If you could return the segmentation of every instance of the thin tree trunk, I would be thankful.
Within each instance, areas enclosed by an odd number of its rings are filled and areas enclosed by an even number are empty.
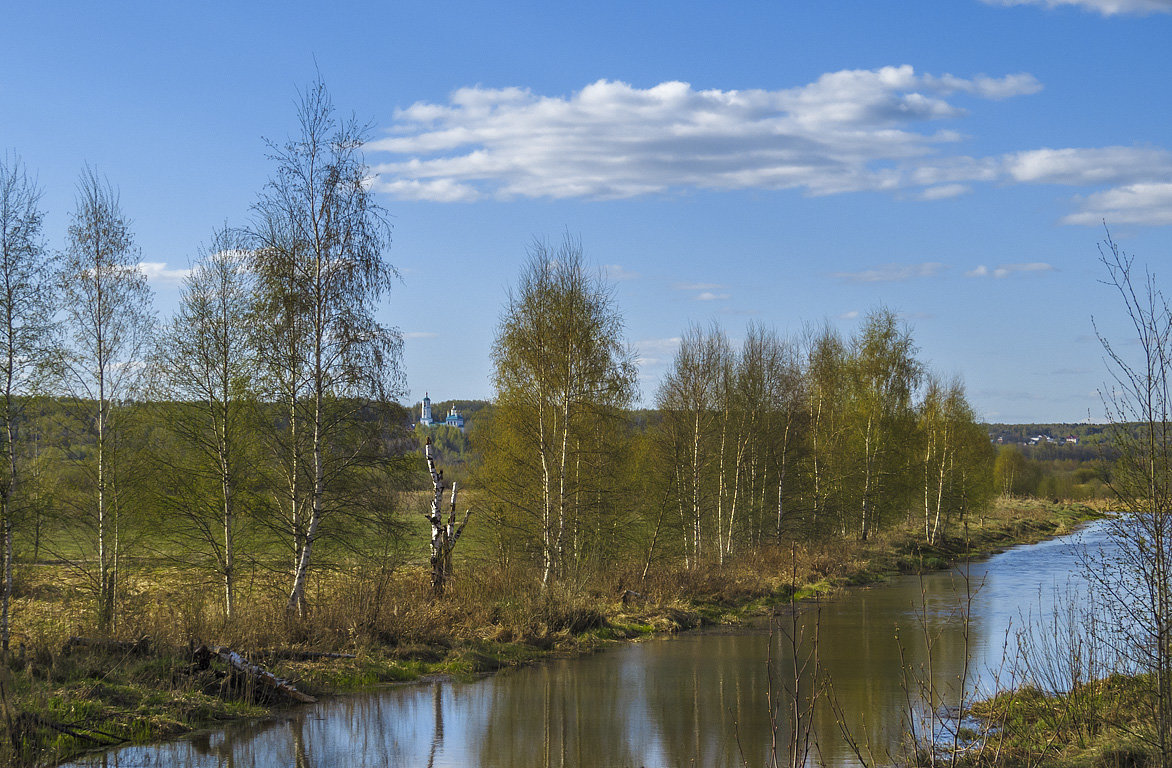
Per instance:
[[[698,406],[694,421],[692,453],[692,522],[693,554],[693,567],[698,566],[702,553],[701,520],[701,490],[700,455],[700,412]]]
[[[783,488],[786,479],[787,467],[788,439],[792,421],[792,412],[787,414],[786,425],[783,433],[782,448],[777,487],[777,521],[776,536],[779,544],[782,539],[782,534],[784,513]]]
[[[6,656],[9,649],[10,631],[9,623],[11,598],[13,589],[13,565],[12,530],[13,502],[16,493],[18,476],[16,454],[16,416],[13,404],[13,372],[16,358],[10,345],[7,350],[7,374],[5,384],[5,431],[8,465],[8,477],[2,497],[3,535],[4,581],[2,597],[0,597],[0,648]],[[11,315],[6,319],[9,329],[8,337],[12,337],[13,322]],[[11,311],[12,303],[10,298],[7,305]]]
[[[869,533],[869,504],[872,484],[873,466],[872,441],[872,417],[868,417],[865,438],[865,475],[862,499],[860,540],[866,541]]]
[[[549,465],[548,446],[546,436],[545,409],[539,392],[538,407],[539,449],[542,471],[542,492],[543,496],[542,513],[542,535],[543,539],[542,558],[542,582],[543,588],[549,585],[553,574],[554,564],[552,489],[552,483],[551,470]]]
[[[729,410],[726,404],[722,420],[718,465],[717,496],[716,540],[718,563],[723,565],[724,555],[724,549],[721,542],[723,526],[723,505],[725,481],[725,454],[729,415]]]
[[[289,611],[296,611],[299,617],[304,618],[306,614],[307,603],[305,594],[308,575],[312,560],[313,546],[316,540],[323,515],[324,476],[322,440],[323,401],[323,388],[321,384],[321,376],[318,372],[315,376],[313,445],[314,483],[312,492],[310,520],[294,582],[287,605]],[[316,354],[318,361],[318,371],[320,371],[320,348]]]

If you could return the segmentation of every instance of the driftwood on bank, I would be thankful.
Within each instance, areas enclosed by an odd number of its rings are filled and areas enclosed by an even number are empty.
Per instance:
[[[250,662],[237,652],[225,647],[219,646],[209,650],[227,664],[235,671],[266,690],[275,692],[295,701],[303,703],[316,703],[315,698],[299,691],[292,683],[277,677],[259,665]]]
[[[150,637],[144,636],[134,641],[126,641],[103,638],[97,638],[78,636],[70,636],[63,645],[62,654],[67,656],[75,649],[81,648],[99,650],[108,652],[138,655],[148,655],[151,651]]]

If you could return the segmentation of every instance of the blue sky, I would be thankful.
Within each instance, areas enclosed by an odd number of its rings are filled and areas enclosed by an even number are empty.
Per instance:
[[[49,245],[61,247],[79,171],[88,162],[120,189],[164,316],[172,309],[183,270],[217,225],[243,222],[272,168],[262,137],[280,140],[295,131],[296,92],[320,72],[340,110],[371,122],[367,159],[379,172],[376,188],[395,225],[389,259],[403,274],[381,317],[405,332],[408,399],[491,396],[489,350],[503,303],[533,238],[578,235],[590,260],[609,275],[642,365],[643,398],[649,402],[685,326],[717,320],[737,339],[750,319],[794,335],[825,320],[849,334],[869,309],[885,304],[913,326],[921,357],[939,374],[962,377],[981,416],[992,421],[1083,421],[1104,415],[1097,392],[1107,376],[1090,318],[1117,340],[1128,332],[1096,258],[1104,218],[1120,244],[1160,275],[1172,236],[1171,0],[1110,0],[742,2],[548,3],[313,3],[16,3],[1,1],[6,41],[0,48],[0,152],[17,153],[43,186]]]

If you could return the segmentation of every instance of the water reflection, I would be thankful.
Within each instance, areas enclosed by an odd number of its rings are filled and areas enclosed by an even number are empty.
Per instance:
[[[437,681],[369,694],[342,697],[288,713],[275,720],[246,723],[161,746],[122,748],[81,765],[217,767],[252,766],[479,766],[483,768],[531,768],[535,766],[755,766],[765,764],[774,740],[767,703],[770,687],[765,658],[772,656],[775,665],[774,700],[783,699],[776,744],[783,754],[788,742],[792,703],[786,706],[782,682],[792,675],[793,653],[785,634],[755,631],[712,631],[630,645],[583,659],[554,662],[469,683]],[[1009,552],[971,568],[967,586],[963,574],[945,573],[901,579],[801,611],[799,634],[808,642],[817,631],[819,662],[832,679],[834,695],[852,734],[876,746],[878,758],[897,746],[911,727],[922,733],[927,709],[917,704],[926,686],[942,694],[937,706],[954,701],[962,681],[992,687],[1014,625],[1046,589],[1065,584],[1079,560],[1076,543],[1070,538]],[[812,723],[822,761],[835,766],[857,762],[840,735],[837,711],[825,695],[815,703]],[[967,640],[961,608],[971,603]],[[1096,545],[1102,536],[1094,529],[1087,540]],[[807,697],[812,689],[807,678],[799,690]]]

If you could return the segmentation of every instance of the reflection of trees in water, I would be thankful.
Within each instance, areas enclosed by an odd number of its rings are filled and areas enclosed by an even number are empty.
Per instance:
[[[434,724],[430,750],[428,755],[427,768],[434,768],[437,751],[442,747],[444,737],[443,704],[443,694],[444,684],[437,680],[432,683]]]
[[[158,760],[159,764],[229,768],[237,766],[274,766],[308,768],[320,766],[417,764],[433,740],[429,728],[419,726],[438,717],[432,710],[441,700],[430,690],[420,688],[397,691],[396,695],[376,694],[352,695],[332,700],[327,707],[293,710],[282,720],[245,724],[227,729],[219,740],[199,740],[171,745],[178,750]]]
[[[625,737],[633,704],[639,694],[625,675],[589,673],[601,668],[596,657],[565,663],[554,663],[495,678],[485,684],[491,694],[484,703],[486,716],[478,733],[468,733],[470,764],[484,766],[556,766],[637,765],[638,761]]]
[[[243,765],[236,760],[235,745],[246,744],[260,738],[262,734],[278,727],[282,722],[271,719],[258,720],[246,721],[219,732],[205,732],[193,734],[189,739],[190,748],[197,755],[216,759],[215,765],[225,768],[235,768],[239,765]]]
[[[769,742],[761,736],[769,730],[765,680],[766,637],[758,635],[709,635],[685,638],[662,645],[662,652],[648,655],[642,687],[667,765],[733,766],[743,764],[737,744],[738,737],[749,765],[763,765]]]
[[[980,621],[970,621],[968,643],[964,638],[963,610],[967,610],[963,578],[952,579],[946,574],[935,574],[922,579],[904,579],[895,584],[859,593],[853,600],[828,603],[822,614],[820,662],[832,681],[834,694],[855,740],[871,745],[882,761],[886,750],[896,750],[910,727],[909,717],[917,718],[916,729],[919,733],[930,707],[957,703],[960,693],[958,684],[965,671],[966,659],[978,645],[981,628]],[[835,734],[838,729],[830,700],[820,701],[814,722],[828,763],[850,761],[850,755]]]

